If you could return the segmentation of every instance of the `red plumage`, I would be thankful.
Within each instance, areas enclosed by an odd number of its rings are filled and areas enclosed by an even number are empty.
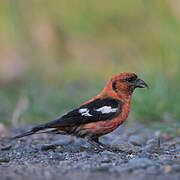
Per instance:
[[[137,88],[143,88],[148,86],[144,81],[138,78],[136,74],[124,72],[116,75],[111,78],[106,85],[101,93],[92,99],[83,104],[79,107],[69,112],[63,116],[55,120],[48,123],[43,124],[36,126],[29,131],[15,137],[13,138],[18,138],[41,132],[61,134],[72,135],[79,137],[85,138],[91,143],[96,146],[96,147],[100,145],[105,146],[101,143],[100,143],[98,138],[103,135],[111,132],[121,125],[127,118],[129,114],[130,110],[131,98],[133,91]]]

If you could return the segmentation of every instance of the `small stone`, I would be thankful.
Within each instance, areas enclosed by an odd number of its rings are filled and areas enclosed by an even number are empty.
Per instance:
[[[135,169],[133,172],[133,173],[135,177],[140,175],[141,174],[145,173],[144,172],[144,169]]]
[[[105,165],[104,165],[97,167],[92,168],[91,171],[96,172],[97,171],[104,172],[108,172],[111,167],[111,166],[107,164]]]
[[[65,157],[62,155],[58,153],[53,153],[51,157],[53,160],[57,160],[60,161],[65,160]]]
[[[52,142],[53,145],[60,146],[65,145],[72,144],[74,140],[71,138],[62,138],[64,139],[60,139]]]
[[[86,151],[90,148],[91,148],[90,144],[82,144],[79,148],[80,152],[82,152]]]
[[[145,139],[140,136],[133,135],[129,137],[129,143],[130,143],[136,146],[143,146],[141,145],[145,144]]]
[[[164,166],[165,172],[166,173],[171,173],[173,170],[172,166],[168,165],[166,165]]]
[[[111,161],[112,160],[108,157],[104,157],[101,161],[101,163],[110,163]]]
[[[176,150],[177,151],[175,152],[180,152],[180,144],[176,144],[176,148],[175,146]],[[179,154],[180,154],[180,153],[179,153]]]
[[[130,149],[131,147],[131,145],[125,140],[120,138],[116,138],[118,139],[115,139],[112,143],[111,147],[118,150],[122,151],[126,151]]]
[[[83,152],[81,152],[81,157],[84,158],[90,157],[90,155],[85,151]]]
[[[4,162],[7,163],[11,160],[7,157],[0,157],[0,162]]]
[[[166,160],[171,160],[171,155],[167,154],[165,154],[158,156],[158,154],[156,155],[160,158],[158,159],[163,161]]]
[[[133,158],[135,156],[132,154],[127,154],[127,158]]]
[[[173,138],[169,143],[168,142],[169,146],[172,146],[180,144],[180,138],[179,137],[175,137],[177,138]]]
[[[147,173],[150,174],[159,174],[160,172],[160,171],[159,167],[155,166],[149,166],[146,170]]]
[[[143,147],[143,151],[144,150],[150,153],[157,153],[161,151],[160,145],[159,138],[155,138],[148,140],[146,145],[147,146]]]
[[[176,172],[180,172],[180,165],[173,165],[173,170]]]
[[[32,141],[32,145],[38,145],[40,143],[38,139],[37,141],[36,139]]]
[[[128,166],[124,166],[120,165],[121,166],[117,166],[113,168],[115,171],[122,173],[127,172],[131,172],[133,169],[132,168]]]
[[[111,156],[109,157],[114,156],[114,152],[111,152],[107,150],[105,150],[99,153],[104,156],[104,155],[107,156]]]
[[[40,149],[43,151],[46,151],[52,149],[56,149],[57,146],[53,144],[42,144],[44,145],[40,145]]]
[[[133,158],[135,159],[130,159],[128,165],[128,166],[133,168],[134,169],[140,168],[144,168],[144,169],[148,167],[149,166],[153,165],[153,161],[149,159],[145,158],[135,158],[137,159]]]
[[[141,158],[150,158],[152,155],[145,150],[142,150],[141,154],[140,155]]]
[[[11,144],[6,144],[8,145],[0,145],[0,150],[5,151],[6,150],[10,150],[12,146]]]
[[[65,161],[60,161],[59,165],[62,166],[67,166],[71,163],[69,161],[63,160]]]

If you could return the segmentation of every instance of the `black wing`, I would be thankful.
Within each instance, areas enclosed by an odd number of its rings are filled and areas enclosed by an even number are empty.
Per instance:
[[[121,112],[121,108],[122,102],[111,98],[107,98],[103,99],[97,99],[81,106],[80,107],[69,112],[63,116],[55,120],[48,123],[42,124],[39,125],[32,128],[31,130],[24,133],[20,135],[14,137],[11,139],[14,139],[26,136],[31,135],[40,131],[43,130],[50,129],[48,128],[68,127],[85,124],[87,123],[99,121],[103,121],[110,120],[115,117]],[[55,130],[53,130],[49,132],[53,132]],[[42,131],[45,132],[47,131]]]
[[[88,103],[88,104],[83,105],[78,108],[73,110],[61,117],[56,120],[47,123],[47,127],[48,126],[52,128],[56,127],[69,126],[79,125],[88,123],[93,122],[100,121],[104,121],[109,120],[116,116],[121,112],[121,108],[122,102],[115,99],[110,98],[106,98],[104,99],[97,99]]]

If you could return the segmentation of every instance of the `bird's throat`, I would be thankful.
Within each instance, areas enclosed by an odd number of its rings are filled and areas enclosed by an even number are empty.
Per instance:
[[[131,103],[131,95],[127,94],[118,94],[119,99],[125,104],[130,105]]]

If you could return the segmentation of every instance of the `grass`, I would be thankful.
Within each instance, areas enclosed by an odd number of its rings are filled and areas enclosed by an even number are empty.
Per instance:
[[[18,93],[17,87],[13,87],[3,90],[0,95],[1,103],[1,119],[7,124],[12,124],[12,116],[13,112],[20,108],[20,113],[18,121],[22,123],[39,123],[46,122],[55,118],[60,115],[77,106],[81,104],[85,101],[94,96],[102,90],[106,82],[103,80],[102,82],[98,81],[94,81],[87,80],[80,78],[80,79],[65,82],[61,84],[55,86],[44,84],[39,80],[33,80],[25,86],[19,88],[20,90]],[[131,113],[129,121],[158,122],[179,123],[179,112],[178,100],[179,94],[177,90],[168,86],[167,80],[163,77],[157,77],[159,78],[146,79],[150,87],[150,90],[142,89],[137,89],[134,94],[132,100]],[[24,104],[25,108],[18,105],[22,98],[29,102]]]
[[[154,0],[149,1],[141,0],[134,2],[130,0],[126,1],[96,1],[88,0],[68,1],[64,0],[51,2],[47,0],[39,1],[34,0],[30,1],[21,1],[19,0],[14,3],[9,0],[0,2],[0,47],[1,51],[0,56],[0,120],[7,124],[11,124],[17,121],[23,123],[36,123],[49,121],[84,102],[101,91],[109,77],[117,73],[125,71],[135,72],[150,85],[149,91],[143,90],[136,90],[132,102],[132,109],[129,121],[157,122],[163,122],[171,125],[172,122],[180,123],[180,92],[179,94],[180,86],[179,82],[180,74],[179,70],[180,66],[180,32],[179,9],[173,1],[161,0],[158,1]]]

